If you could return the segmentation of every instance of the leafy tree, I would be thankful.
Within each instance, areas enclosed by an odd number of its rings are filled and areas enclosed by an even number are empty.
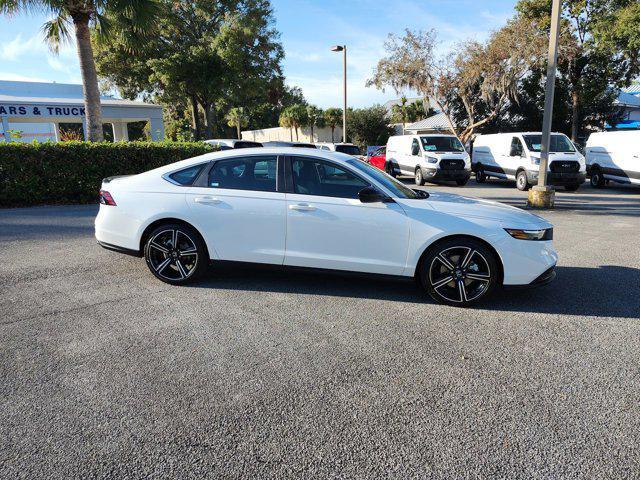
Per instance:
[[[57,52],[59,45],[71,38],[70,26],[73,26],[83,83],[84,100],[87,120],[87,135],[89,141],[103,141],[103,135],[99,89],[90,31],[90,26],[94,27],[98,33],[98,39],[105,41],[118,36],[131,52],[147,25],[151,25],[158,9],[155,0],[115,0],[0,0],[0,13],[11,15],[22,12],[43,11],[52,17],[43,26],[45,38],[54,52]],[[108,18],[119,19],[118,23],[114,25]],[[128,28],[116,28],[126,24]]]
[[[563,0],[562,5],[562,14],[558,63],[559,73],[567,82],[571,98],[571,136],[574,141],[578,140],[581,128],[589,114],[584,109],[592,103],[594,94],[598,98],[605,97],[612,86],[621,87],[629,84],[638,71],[638,54],[640,46],[640,37],[636,20],[640,18],[640,9],[637,0]],[[516,6],[519,17],[528,20],[542,32],[547,35],[550,27],[551,0],[520,0]]]
[[[246,127],[248,123],[249,119],[245,113],[243,107],[234,107],[228,112],[227,117],[228,125],[236,128],[237,132],[237,138],[241,140],[241,128]]]
[[[156,23],[157,34],[132,55],[123,42],[111,42],[97,53],[98,72],[119,89],[125,98],[133,98],[141,94],[153,97],[167,106],[182,98],[189,103],[189,114],[196,139],[203,135],[209,138],[220,134],[228,135],[225,115],[233,105],[273,105],[275,109],[264,108],[256,109],[256,115],[265,115],[272,123],[277,121],[281,101],[288,93],[283,80],[281,66],[283,51],[278,39],[278,33],[273,27],[273,15],[269,0],[195,0],[191,2],[174,2],[170,0],[157,0],[162,3],[163,13]],[[251,116],[249,121],[258,121],[258,117]]]
[[[389,121],[385,107],[376,104],[375,106],[367,108],[349,110],[349,129],[351,140],[364,150],[370,145],[385,145],[390,135],[393,135],[394,129],[389,126]]]
[[[324,115],[324,120],[325,124],[331,128],[331,141],[334,142],[334,133],[336,126],[342,123],[343,116],[342,109],[332,107],[325,110]]]
[[[292,131],[293,125],[293,120],[292,115],[288,107],[282,111],[279,118],[279,123],[280,127],[287,128],[290,130],[290,140],[293,141],[293,135]]]
[[[315,141],[314,138],[314,129],[316,126],[320,127],[324,126],[324,113],[321,109],[316,106],[312,105],[308,105],[306,108],[307,111],[308,125],[310,127],[311,141]]]

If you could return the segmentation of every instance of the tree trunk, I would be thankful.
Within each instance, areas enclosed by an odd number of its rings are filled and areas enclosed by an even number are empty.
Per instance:
[[[331,126],[331,143],[334,143],[334,132],[335,126]]]
[[[237,128],[237,138],[240,139],[241,139],[241,129],[240,122],[238,119],[238,122],[236,126]]]
[[[205,135],[206,139],[211,139],[214,137],[213,126],[214,121],[213,116],[210,105],[207,103],[202,105],[204,111],[205,127]]]
[[[297,141],[299,140],[298,133],[298,126],[296,124],[295,128],[296,140]]]
[[[312,124],[310,127],[311,139],[312,144],[314,141],[314,127]]]
[[[194,133],[194,139],[197,141],[201,140],[200,136],[201,128],[197,100],[194,95],[190,96],[192,116],[192,125]]]
[[[572,92],[572,115],[571,136],[571,140],[576,143],[578,139],[579,129],[579,95],[578,91],[574,89]]]
[[[103,131],[99,88],[90,35],[89,22],[90,16],[87,14],[73,16],[79,61],[83,84],[83,92],[85,108],[86,127],[87,137],[87,141],[103,141]]]

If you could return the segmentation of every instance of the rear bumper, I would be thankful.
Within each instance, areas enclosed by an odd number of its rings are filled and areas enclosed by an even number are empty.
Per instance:
[[[547,172],[547,182],[551,185],[572,185],[585,183],[586,178],[586,172],[559,173]],[[538,171],[531,171],[527,170],[527,179],[530,184],[536,184],[538,181]]]
[[[422,167],[423,175],[425,179],[429,181],[434,180],[468,180],[471,175],[471,170],[463,169],[462,170],[454,169],[448,170],[435,168],[433,169]]]
[[[133,256],[140,257],[142,256],[140,251],[126,248],[111,244],[97,240],[98,245],[108,250]]]

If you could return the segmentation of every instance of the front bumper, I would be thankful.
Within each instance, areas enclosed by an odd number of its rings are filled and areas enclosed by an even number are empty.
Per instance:
[[[471,175],[471,170],[463,169],[450,169],[428,168],[422,167],[423,175],[426,181],[449,180],[468,180]]]
[[[548,171],[547,174],[547,182],[551,185],[579,185],[585,182],[586,178],[586,172],[556,173]],[[538,181],[539,171],[533,171],[527,170],[527,179],[529,184],[536,184]]]
[[[556,272],[556,265],[553,265],[534,280],[528,284],[516,285],[504,285],[504,288],[508,290],[513,290],[526,289],[538,287],[546,285],[554,281],[557,275]]]

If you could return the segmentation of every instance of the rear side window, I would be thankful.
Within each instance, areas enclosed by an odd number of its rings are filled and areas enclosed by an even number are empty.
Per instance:
[[[204,167],[204,163],[199,165],[194,166],[172,173],[169,177],[174,182],[180,185],[187,186],[192,185],[195,180],[198,176]]]
[[[250,156],[217,161],[209,172],[208,186],[212,188],[216,188],[259,191],[276,191],[277,164],[277,156]]]

